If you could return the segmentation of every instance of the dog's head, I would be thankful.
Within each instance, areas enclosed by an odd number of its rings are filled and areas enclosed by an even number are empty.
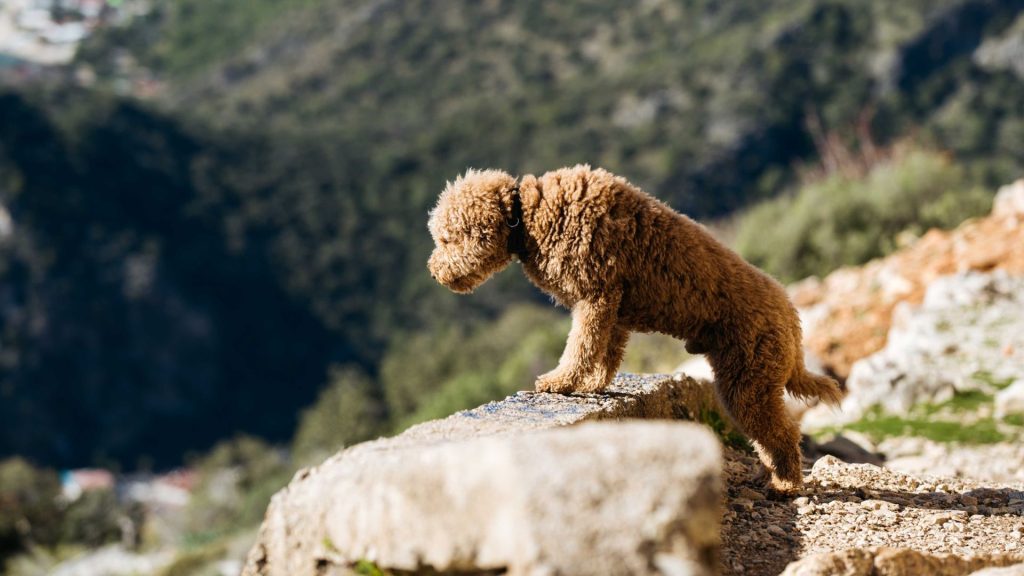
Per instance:
[[[435,249],[427,262],[430,273],[437,281],[456,292],[467,293],[484,283],[491,275],[505,267],[512,260],[506,245],[510,233],[506,221],[506,209],[517,181],[507,173],[496,170],[470,170],[454,182],[447,184],[429,218],[428,227],[435,243]]]

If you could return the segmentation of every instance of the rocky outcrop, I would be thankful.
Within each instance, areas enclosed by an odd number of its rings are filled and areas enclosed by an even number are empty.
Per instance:
[[[848,394],[839,411],[813,407],[803,415],[802,428],[813,433],[843,428],[841,440],[854,443],[866,454],[875,456],[889,468],[913,474],[964,477],[993,482],[1024,483],[1024,376],[1024,278],[1000,270],[990,273],[970,272],[939,278],[928,289],[921,306],[898,305],[885,348],[855,363],[847,382]]]
[[[513,574],[710,574],[718,569],[721,458],[718,441],[706,428],[686,423],[594,423],[557,430],[552,429],[588,421],[627,418],[679,418],[712,403],[708,389],[686,378],[620,376],[607,394],[570,396],[525,393],[413,428],[396,438],[361,444],[344,451],[316,468],[300,472],[288,487],[274,497],[244,571],[245,576],[344,574],[359,561],[369,561],[384,569],[406,571],[469,572],[506,571]]]
[[[1024,287],[1024,277],[1008,275],[1004,270],[991,273],[972,272],[940,278],[929,286],[921,306],[915,307],[903,304],[896,308],[886,347],[853,365],[847,384],[848,394],[839,413],[816,409],[805,415],[805,425],[830,424],[840,420],[855,420],[875,405],[892,414],[907,414],[916,405],[949,402],[954,396],[974,392],[981,398],[1004,394],[1000,409],[1005,415],[1015,404],[1015,392],[1002,390],[1014,382],[1024,382]]]
[[[873,261],[861,267],[840,269],[821,280],[812,278],[793,286],[790,291],[794,301],[801,310],[804,323],[806,344],[813,355],[821,359],[827,369],[845,378],[855,362],[880,350],[885,346],[894,311],[902,303],[917,305],[923,301],[928,286],[939,277],[970,271],[990,272],[1001,269],[1012,275],[1024,274],[1024,214],[1024,180],[1000,189],[992,213],[987,217],[968,221],[953,231],[932,230],[908,247],[888,257]]]

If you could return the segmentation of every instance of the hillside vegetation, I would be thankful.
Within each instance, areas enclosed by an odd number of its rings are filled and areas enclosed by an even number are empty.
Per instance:
[[[174,110],[188,110],[217,123],[307,134],[322,130],[321,139],[334,139],[333,130],[372,147],[373,161],[362,167],[418,204],[436,191],[438,181],[474,164],[530,173],[584,161],[618,172],[694,216],[719,215],[776,192],[793,179],[793,162],[814,158],[814,145],[805,125],[811,118],[827,131],[850,132],[868,114],[875,137],[883,143],[914,128],[940,149],[954,149],[961,161],[980,162],[991,186],[1007,180],[1021,165],[1023,96],[1011,56],[979,58],[977,49],[1010,33],[1022,7],[1016,1],[870,2],[826,0],[774,0],[759,3],[650,1],[638,5],[607,0],[559,2],[427,2],[290,0],[280,3],[256,2],[239,11],[231,1],[171,0],[136,32],[147,39],[133,48],[139,62],[167,81],[162,100]],[[101,36],[82,58],[103,70],[109,50]]]
[[[952,228],[967,218],[984,214],[991,208],[991,193],[970,183],[963,168],[942,155],[920,151],[903,152],[874,166],[865,175],[851,176],[834,174],[827,178],[801,187],[795,195],[782,197],[759,204],[741,218],[735,245],[736,249],[751,262],[782,280],[794,281],[814,275],[823,276],[841,265],[855,265],[894,252],[900,241],[910,241],[932,228]]]

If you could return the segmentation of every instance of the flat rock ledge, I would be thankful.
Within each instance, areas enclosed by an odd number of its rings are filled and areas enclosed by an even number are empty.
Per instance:
[[[709,388],[685,377],[620,375],[610,389],[601,395],[561,395],[525,393],[411,428],[397,437],[359,444],[343,451],[317,467],[300,471],[287,487],[274,496],[242,576],[292,576],[350,574],[364,561],[393,573],[528,574],[713,574],[718,572],[723,493],[721,445],[707,427],[681,422],[596,422],[629,419],[690,419],[715,405]]]

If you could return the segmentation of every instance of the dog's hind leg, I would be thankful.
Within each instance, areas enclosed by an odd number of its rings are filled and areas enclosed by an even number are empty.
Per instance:
[[[572,325],[565,349],[557,368],[537,378],[536,391],[563,393],[574,392],[598,392],[604,389],[614,376],[625,344],[625,339],[618,331],[617,319],[620,294],[613,292],[598,295],[593,300],[583,300],[574,304],[572,312]],[[616,360],[613,367],[609,360]],[[614,348],[614,356],[608,352]]]
[[[770,487],[778,492],[791,493],[799,489],[802,483],[802,462],[799,444],[801,437],[799,429],[786,410],[783,401],[784,377],[780,376],[775,366],[734,364],[717,360],[712,363],[716,373],[716,384],[719,400],[739,429],[751,439],[760,458],[770,475]]]

